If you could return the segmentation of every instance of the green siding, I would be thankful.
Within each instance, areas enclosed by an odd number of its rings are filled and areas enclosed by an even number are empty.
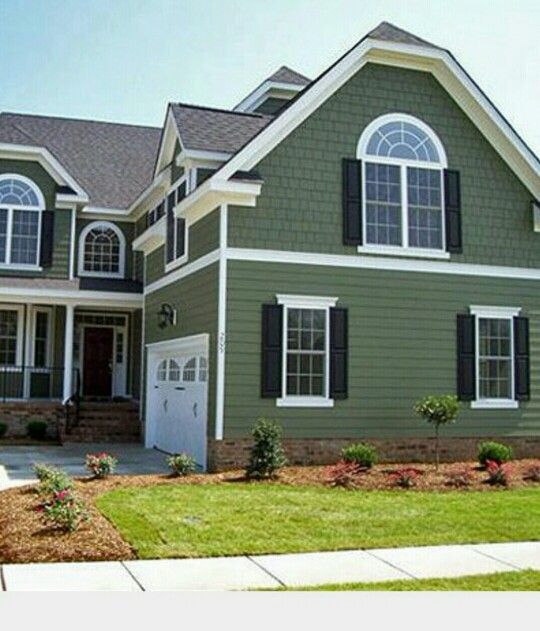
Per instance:
[[[141,346],[142,324],[142,309],[138,309],[131,314],[130,323],[130,337],[129,346],[130,372],[128,384],[128,390],[136,400],[140,398],[141,359]]]
[[[274,97],[266,99],[261,105],[259,105],[255,111],[262,114],[274,115],[279,110],[288,102],[288,100]]]
[[[448,436],[517,436],[540,435],[540,282],[461,276],[268,263],[228,261],[228,276],[225,438],[247,435],[255,419],[260,416],[280,419],[287,437],[377,437],[384,438],[431,435],[431,429],[414,416],[412,409],[415,400],[428,394],[456,392],[456,313],[465,313],[472,304],[522,307],[531,324],[531,401],[520,405],[519,410],[470,410],[466,404],[456,425],[443,431]],[[261,304],[274,302],[276,293],[314,295],[339,297],[339,305],[349,308],[349,399],[335,403],[332,409],[300,408],[277,408],[273,399],[261,399],[260,389]]]
[[[71,231],[71,210],[55,209],[55,223],[53,257],[52,266],[39,272],[4,269],[0,270],[0,276],[59,278],[69,278],[69,270],[70,239]],[[0,174],[10,173],[22,175],[32,180],[40,189],[44,196],[47,209],[54,209],[57,186],[55,182],[39,163],[30,161],[0,160]]]
[[[197,334],[209,333],[209,372],[208,405],[208,434],[213,436],[215,417],[216,352],[217,321],[218,315],[218,263],[206,267],[198,272],[157,291],[153,292],[145,297],[145,344],[174,339]],[[158,313],[163,303],[171,304],[177,311],[177,325],[159,328],[159,318]]]
[[[216,209],[189,227],[188,246],[188,264],[211,252],[219,247],[219,232],[220,226],[219,213],[219,209]],[[165,246],[161,246],[146,256],[146,283],[147,285],[159,279],[165,275]]]
[[[229,215],[229,245],[236,247],[262,248],[355,255],[355,247],[342,245],[341,180],[341,160],[345,157],[356,157],[357,142],[364,128],[376,117],[391,112],[403,112],[418,117],[433,128],[445,146],[450,168],[461,170],[464,254],[452,256],[452,260],[470,263],[532,267],[540,264],[540,237],[532,231],[531,195],[469,119],[431,74],[369,63],[343,86],[261,161],[255,168],[265,180],[255,208],[231,208]]]

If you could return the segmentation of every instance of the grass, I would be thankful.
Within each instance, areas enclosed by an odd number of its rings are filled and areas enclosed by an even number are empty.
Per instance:
[[[286,588],[280,588],[280,590],[295,591],[540,591],[540,571],[527,570],[527,571],[506,572],[487,575],[478,575],[455,578],[439,579],[404,580],[369,583],[351,583],[332,585],[323,585],[298,589]]]
[[[310,486],[291,486],[258,483],[252,484],[231,483],[221,484],[138,487],[114,490],[96,499],[97,506],[133,547],[140,558],[198,557],[247,554],[284,553],[307,551],[531,540],[539,540],[540,506],[540,489],[505,490],[489,492],[352,491]]]

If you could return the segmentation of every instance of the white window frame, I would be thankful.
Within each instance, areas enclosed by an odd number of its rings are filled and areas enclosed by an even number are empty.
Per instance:
[[[23,363],[24,329],[24,306],[20,305],[6,304],[0,303],[0,311],[13,311],[17,312],[17,324],[16,347],[16,361],[15,365],[7,364],[0,364],[0,371],[4,372],[7,371],[14,371],[16,366],[20,367]]]
[[[38,199],[38,206],[23,205],[0,203],[0,208],[8,210],[6,230],[6,260],[0,263],[0,269],[26,270],[39,271],[43,269],[40,265],[41,247],[41,214],[45,207],[45,200],[43,194],[38,186],[30,179],[25,176],[12,173],[0,174],[0,181],[15,179],[20,181],[31,187]],[[39,213],[38,222],[36,257],[36,262],[31,264],[15,263],[11,263],[12,255],[13,215],[16,210],[36,212]]]
[[[325,408],[334,406],[334,401],[330,396],[330,308],[335,307],[338,297],[330,297],[295,295],[287,295],[277,294],[276,299],[278,304],[283,306],[282,354],[282,396],[276,399],[276,407],[320,407]],[[324,396],[300,395],[287,395],[287,368],[288,334],[287,325],[289,309],[313,309],[325,311],[325,361]]]
[[[514,347],[514,335],[513,318],[519,315],[521,311],[521,307],[479,306],[470,306],[470,314],[475,317],[475,386],[476,398],[471,403],[471,409],[517,409],[520,403],[514,398],[482,398],[479,396],[480,390],[480,373],[479,366],[480,362],[479,331],[479,319],[506,319],[510,321],[510,329],[511,345],[510,352],[511,366],[510,370],[511,388],[512,397],[515,397],[515,375],[514,370],[515,366]]]
[[[182,256],[175,258],[171,261],[167,263],[167,238],[164,251],[164,267],[166,273],[171,271],[186,263],[188,259],[189,243],[189,236],[188,221],[184,218],[184,253]],[[196,177],[196,170],[192,168],[185,170],[183,175],[172,185],[165,196],[165,217],[167,217],[167,199],[169,194],[174,191],[185,182],[186,190],[186,197],[195,188],[194,177]],[[176,221],[178,218],[175,213],[174,246],[174,253],[176,253],[177,241]],[[177,205],[175,199],[174,211]]]
[[[358,142],[357,149],[357,158],[362,161],[362,228],[363,234],[362,245],[357,246],[357,252],[365,254],[377,254],[444,259],[450,259],[450,253],[445,250],[446,235],[444,199],[444,170],[447,166],[447,159],[443,144],[433,130],[427,125],[415,117],[402,113],[391,113],[376,118],[365,128]],[[402,245],[368,244],[366,237],[366,163],[381,164],[400,167],[401,202],[401,221]],[[441,249],[409,247],[409,219],[407,167],[440,171],[441,183]],[[427,135],[434,144],[439,156],[439,163],[398,158],[374,156],[367,153],[367,146],[373,134],[379,127],[390,122],[406,122],[416,126]]]
[[[108,221],[98,220],[90,223],[84,227],[79,236],[78,269],[78,275],[82,277],[117,278],[125,278],[125,273],[126,245],[124,233],[116,224]],[[113,229],[119,240],[119,272],[106,272],[85,270],[84,265],[85,241],[90,231],[97,228]]]

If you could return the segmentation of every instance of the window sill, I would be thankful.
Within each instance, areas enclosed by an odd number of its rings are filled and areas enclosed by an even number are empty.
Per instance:
[[[276,399],[276,407],[291,407],[322,408],[327,408],[334,407],[334,400],[329,398],[321,397],[297,396],[290,396]]]
[[[507,399],[485,399],[483,400],[477,400],[471,402],[471,409],[519,409],[519,402],[515,400]]]
[[[165,272],[167,273],[179,267],[185,263],[187,262],[188,258],[187,254],[180,257],[170,262],[165,264]]]
[[[79,271],[77,275],[80,277],[90,278],[113,279],[124,279],[124,273],[107,273],[97,272]]]
[[[417,258],[439,259],[450,260],[450,253],[442,250],[437,250],[418,248],[409,248],[389,246],[366,245],[356,246],[359,254],[374,254],[392,256],[412,257]]]
[[[38,272],[43,271],[43,267],[36,265],[11,264],[4,263],[0,263],[0,270],[26,271],[34,271]]]

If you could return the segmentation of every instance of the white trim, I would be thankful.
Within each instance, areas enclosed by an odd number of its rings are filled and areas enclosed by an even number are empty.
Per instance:
[[[216,354],[217,358],[216,401],[215,440],[223,440],[224,424],[225,388],[225,358],[227,341],[226,328],[227,290],[227,260],[226,255],[228,224],[228,208],[226,204],[222,204],[220,208],[219,266],[218,295],[218,329]]]
[[[166,215],[163,215],[160,219],[150,226],[132,242],[132,249],[136,251],[141,251],[146,255],[150,253],[165,243],[166,235]]]
[[[180,268],[155,281],[144,288],[144,295],[147,295],[196,272],[218,261],[220,252],[218,248],[211,252]]]
[[[336,305],[338,297],[329,297],[306,295],[294,295],[276,294],[276,300],[278,304],[283,306],[282,340],[282,396],[276,399],[276,407],[334,407],[334,401],[330,396],[330,308]],[[290,309],[316,309],[325,311],[325,337],[324,360],[324,396],[317,395],[313,396],[307,395],[288,395],[287,390],[288,328],[288,311]]]
[[[233,111],[242,112],[253,112],[260,105],[270,98],[275,98],[290,99],[303,90],[307,84],[301,85],[285,82],[281,82],[269,80],[265,80],[233,108]]]
[[[472,305],[469,308],[471,315],[484,318],[512,318],[518,316],[521,311],[521,307],[484,306]]]
[[[276,399],[276,407],[288,407],[311,408],[329,408],[334,407],[334,400],[326,397],[296,396],[284,396]]]
[[[237,260],[291,264],[382,270],[393,271],[430,273],[509,278],[525,280],[540,280],[540,269],[534,268],[524,268],[448,262],[385,257],[338,255],[310,252],[303,252],[240,248],[229,248],[227,250],[227,258]]]
[[[215,178],[227,179],[238,170],[249,170],[274,148],[367,63],[371,62],[416,69],[432,73],[453,98],[536,197],[540,199],[540,162],[451,55],[445,50],[367,39],[362,40],[312,85],[277,118],[257,135],[216,173]]]
[[[277,294],[276,296],[277,304],[289,307],[305,309],[326,309],[333,306],[334,308],[339,298],[335,297],[327,297],[304,295],[293,295]]]
[[[74,315],[75,309],[74,305],[66,304],[64,334],[64,363],[63,386],[63,397],[62,399],[64,403],[72,396],[73,392],[72,386],[73,370],[73,352],[74,330]]]
[[[10,179],[19,180],[26,184],[31,188],[38,198],[38,206],[16,205],[17,208],[30,209],[36,209],[44,210],[46,205],[44,196],[39,186],[31,179],[23,175],[15,173],[2,173],[0,176],[0,182]],[[2,203],[2,207],[7,206],[13,206],[13,204]]]
[[[390,246],[382,245],[369,244],[356,247],[359,254],[372,254],[392,256],[401,256],[418,258],[437,259],[450,259],[450,253],[443,250],[436,250],[425,248],[417,248],[398,246]]]
[[[478,399],[480,400],[471,401],[470,405],[471,409],[519,409],[519,403],[517,400],[507,399]]]
[[[17,314],[17,323],[16,346],[16,358],[15,365],[19,366],[23,364],[23,352],[24,340],[25,324],[24,305],[16,304],[0,303],[0,311],[15,311]],[[11,364],[0,364],[0,368],[8,368],[12,366]]]
[[[98,220],[90,223],[84,227],[79,236],[78,243],[78,275],[86,277],[113,278],[124,278],[125,273],[126,243],[125,237],[122,230],[115,224],[108,221]],[[97,228],[110,229],[117,235],[119,242],[119,272],[109,272],[89,271],[84,269],[85,240],[90,231]]]
[[[479,396],[480,388],[480,347],[479,322],[480,318],[487,319],[505,319],[510,321],[510,391],[514,396],[515,392],[515,379],[514,372],[515,368],[514,345],[514,338],[513,317],[518,316],[522,309],[518,307],[484,306],[473,306],[469,308],[470,312],[475,318],[475,388],[476,396],[475,400],[471,402],[471,409],[515,409],[519,407],[519,402],[513,398],[504,399],[482,398]]]
[[[49,304],[53,302],[58,305],[67,305],[91,307],[115,307],[127,309],[140,309],[143,301],[143,295],[126,292],[110,292],[90,290],[58,290],[50,287],[46,288],[29,287],[19,288],[11,286],[4,287],[0,286],[0,300],[7,299],[11,302],[18,302],[25,304],[32,302],[36,304]]]
[[[70,241],[69,254],[69,279],[72,280],[75,278],[75,274],[76,244],[76,231],[77,213],[76,206],[72,206],[71,209]]]
[[[28,305],[29,319],[29,328],[27,338],[27,360],[25,363],[29,366],[36,367],[35,358],[35,347],[36,335],[37,313],[46,313],[48,317],[47,326],[47,342],[45,366],[40,368],[45,368],[51,366],[53,362],[53,311],[53,306],[35,305]]]
[[[30,161],[36,160],[58,184],[70,186],[76,193],[76,199],[80,202],[88,202],[88,195],[80,185],[72,177],[48,150],[43,147],[5,143],[0,143],[0,158],[13,159],[18,159]],[[74,197],[70,195],[69,197],[70,201]]]
[[[203,333],[158,342],[148,343],[145,346],[148,352],[154,352],[158,353],[162,352],[171,353],[180,352],[184,353],[193,352],[201,348],[205,353],[208,353],[209,345],[209,333]]]
[[[184,149],[176,155],[175,164],[178,166],[182,166],[187,160],[196,161],[204,161],[222,163],[229,159],[233,154],[226,152],[210,151],[204,150]]]

